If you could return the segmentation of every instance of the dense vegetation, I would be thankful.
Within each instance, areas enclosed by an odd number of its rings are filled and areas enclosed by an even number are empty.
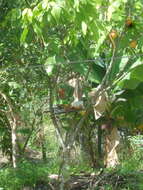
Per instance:
[[[9,190],[48,189],[72,190],[79,189],[103,189],[107,190],[124,189],[128,190],[137,189],[142,190],[143,169],[142,156],[143,110],[143,40],[142,31],[143,5],[141,0],[26,0],[0,0],[0,96],[0,149],[1,153],[0,170],[0,189]]]

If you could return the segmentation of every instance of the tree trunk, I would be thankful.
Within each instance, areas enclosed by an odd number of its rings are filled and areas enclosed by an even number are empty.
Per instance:
[[[11,128],[11,132],[12,144],[12,159],[13,167],[16,168],[17,166],[17,162],[19,150],[18,151],[17,139],[18,141],[17,137],[16,128],[17,130],[18,119],[20,118],[16,112],[15,114],[15,108],[9,96],[4,93],[0,91],[0,94],[6,102],[8,106],[9,110],[6,112],[4,113],[6,113],[6,117],[8,118]]]
[[[118,131],[116,127],[111,127],[107,126],[106,131],[107,132],[105,136],[105,157],[104,162],[107,168],[111,167],[115,167],[118,163],[119,164],[118,156],[116,151],[117,145],[118,147],[120,137],[119,136]]]
[[[43,161],[46,161],[47,159],[46,148],[44,140],[43,141],[41,145],[42,153],[42,157]]]
[[[98,126],[98,157],[101,158],[102,158],[102,145],[101,147],[102,143],[102,131],[101,126]]]
[[[14,121],[12,125],[11,124],[11,129],[12,143],[12,159],[13,167],[16,168],[17,167],[18,153],[17,139],[16,128],[16,121],[14,118]]]
[[[97,158],[98,162],[98,167],[102,167],[103,165],[103,158],[102,145],[102,129],[100,125],[98,127],[98,139],[97,144],[98,142],[97,146],[98,152],[98,160]]]

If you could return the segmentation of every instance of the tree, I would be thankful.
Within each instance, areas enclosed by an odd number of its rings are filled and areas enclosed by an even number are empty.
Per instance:
[[[1,79],[6,73],[7,79],[0,86],[7,91],[8,97],[13,98],[16,103],[16,107],[19,111],[19,105],[26,105],[31,102],[27,97],[37,96],[38,101],[44,96],[49,97],[49,105],[52,119],[56,129],[60,137],[64,149],[64,145],[60,130],[61,126],[57,120],[54,111],[54,104],[64,103],[69,104],[73,101],[73,97],[67,95],[65,99],[59,100],[57,93],[59,87],[63,86],[68,94],[67,82],[71,79],[76,78],[82,78],[83,82],[83,92],[87,100],[86,107],[87,115],[83,116],[76,124],[80,127],[74,131],[70,131],[72,135],[69,144],[72,145],[76,135],[86,119],[94,103],[95,120],[98,124],[98,120],[101,116],[102,124],[111,125],[108,131],[110,133],[106,137],[109,141],[110,136],[117,126],[112,121],[117,121],[118,113],[114,111],[119,107],[118,102],[114,100],[122,90],[131,89],[136,92],[137,87],[143,80],[141,73],[143,72],[142,59],[142,46],[143,42],[141,34],[142,33],[140,17],[142,5],[140,0],[131,1],[130,3],[125,0],[107,1],[88,0],[78,1],[58,1],[54,0],[52,1],[43,0],[39,1],[18,1],[16,7],[12,8],[7,0],[8,8],[2,17],[1,28],[2,28],[1,37],[1,45],[2,69],[8,68],[10,72],[6,72],[3,69]],[[122,116],[127,116],[125,120],[128,120],[128,112],[135,114],[133,108],[126,111],[122,105],[121,109],[123,113]],[[93,84],[96,89],[92,91],[93,100],[91,104],[87,93],[92,90]],[[39,84],[39,80],[45,82],[39,87],[33,92],[36,83]],[[20,87],[13,87],[9,90],[5,85],[12,86],[20,84]],[[24,102],[22,102],[18,95],[24,96]],[[142,112],[142,108],[139,107],[139,112]],[[110,153],[114,146],[109,149]],[[107,114],[112,111],[114,114]],[[130,103],[127,96],[127,102]],[[100,116],[97,117],[97,111]],[[117,138],[117,129],[115,135]],[[101,111],[99,107],[103,107]],[[112,139],[115,143],[115,138]],[[24,113],[21,112],[22,117]]]

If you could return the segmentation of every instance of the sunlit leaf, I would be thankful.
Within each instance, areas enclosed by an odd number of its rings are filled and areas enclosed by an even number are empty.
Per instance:
[[[20,42],[23,43],[27,40],[26,39],[28,33],[28,29],[29,28],[25,27],[22,33],[20,38]]]
[[[49,57],[46,61],[44,65],[46,71],[50,76],[52,73],[53,69],[56,62],[55,57]]]
[[[9,82],[8,85],[13,88],[16,89],[16,88],[20,88],[20,85],[16,82]]]
[[[53,3],[52,9],[51,13],[52,15],[55,19],[57,22],[59,20],[61,12],[61,8],[60,5],[59,5],[55,3],[56,4]]]
[[[85,36],[87,32],[87,25],[83,20],[81,24],[82,28],[82,31]]]
[[[33,28],[35,32],[38,36],[42,36],[42,30],[40,26],[36,23],[35,23]]]

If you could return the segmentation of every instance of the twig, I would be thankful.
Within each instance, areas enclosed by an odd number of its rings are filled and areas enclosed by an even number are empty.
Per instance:
[[[102,176],[101,177],[97,182],[96,180],[96,184],[95,182],[92,188],[92,190],[94,190],[104,178],[110,176],[111,174],[106,173]],[[112,175],[113,175],[113,174],[112,173]]]
[[[10,109],[9,111],[7,111],[0,109],[0,112],[6,113],[10,113]]]
[[[49,182],[50,183],[48,183],[52,190],[55,190],[54,186]]]

